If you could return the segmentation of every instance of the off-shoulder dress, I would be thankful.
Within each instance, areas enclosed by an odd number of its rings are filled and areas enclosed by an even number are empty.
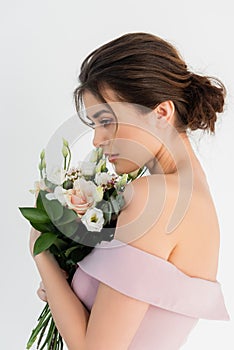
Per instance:
[[[98,287],[100,281],[120,292],[133,298],[149,303],[150,305],[128,349],[133,350],[173,350],[180,349],[185,343],[189,334],[200,318],[212,320],[229,320],[230,318],[226,308],[220,283],[189,276],[168,261],[113,238],[111,242],[104,241],[99,244],[80,262],[72,281],[72,289],[90,311],[94,302]]]

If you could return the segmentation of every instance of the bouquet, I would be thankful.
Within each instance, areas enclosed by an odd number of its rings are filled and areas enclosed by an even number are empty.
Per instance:
[[[118,216],[125,203],[122,193],[127,183],[142,175],[147,168],[141,168],[132,173],[119,175],[111,174],[106,166],[106,160],[101,148],[97,148],[92,151],[88,161],[79,161],[77,167],[70,167],[71,159],[71,151],[67,140],[63,139],[62,153],[63,157],[63,167],[48,174],[47,170],[45,150],[41,151],[39,167],[40,180],[35,182],[35,189],[29,191],[36,195],[36,202],[35,207],[23,207],[19,208],[22,214],[30,223],[32,227],[42,233],[35,242],[33,254],[36,255],[47,249],[54,255],[60,266],[67,274],[67,279],[70,284],[77,267],[77,263],[90,253],[95,246],[103,241],[111,241],[114,237],[114,233]],[[37,349],[42,350],[47,346],[47,350],[58,350],[63,349],[63,340],[57,329],[47,302],[38,319],[37,326],[33,330],[27,344],[27,349],[30,349],[37,339]]]

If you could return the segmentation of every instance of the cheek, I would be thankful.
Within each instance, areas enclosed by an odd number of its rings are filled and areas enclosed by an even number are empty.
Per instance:
[[[124,126],[120,126],[116,134],[116,139],[118,139],[121,143],[121,139],[123,142],[132,141],[137,141],[142,138],[142,131],[138,128],[132,126],[128,126],[126,125]]]
[[[116,138],[118,143],[121,148],[136,148],[136,144],[139,148],[141,144],[144,148],[151,150],[154,149],[157,143],[157,138],[148,131],[144,129],[139,127],[128,126],[124,125],[126,126],[120,126],[117,133],[116,134]]]

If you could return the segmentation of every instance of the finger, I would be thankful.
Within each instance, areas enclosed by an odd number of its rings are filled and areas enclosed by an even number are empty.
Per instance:
[[[37,294],[41,300],[47,302],[47,297],[45,291],[39,288],[37,291]]]

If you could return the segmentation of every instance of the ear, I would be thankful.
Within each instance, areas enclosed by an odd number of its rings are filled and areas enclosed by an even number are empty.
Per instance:
[[[172,122],[172,119],[174,115],[175,109],[174,103],[170,100],[160,103],[154,110],[159,120],[160,119],[163,117],[164,117],[164,120],[168,122]]]

